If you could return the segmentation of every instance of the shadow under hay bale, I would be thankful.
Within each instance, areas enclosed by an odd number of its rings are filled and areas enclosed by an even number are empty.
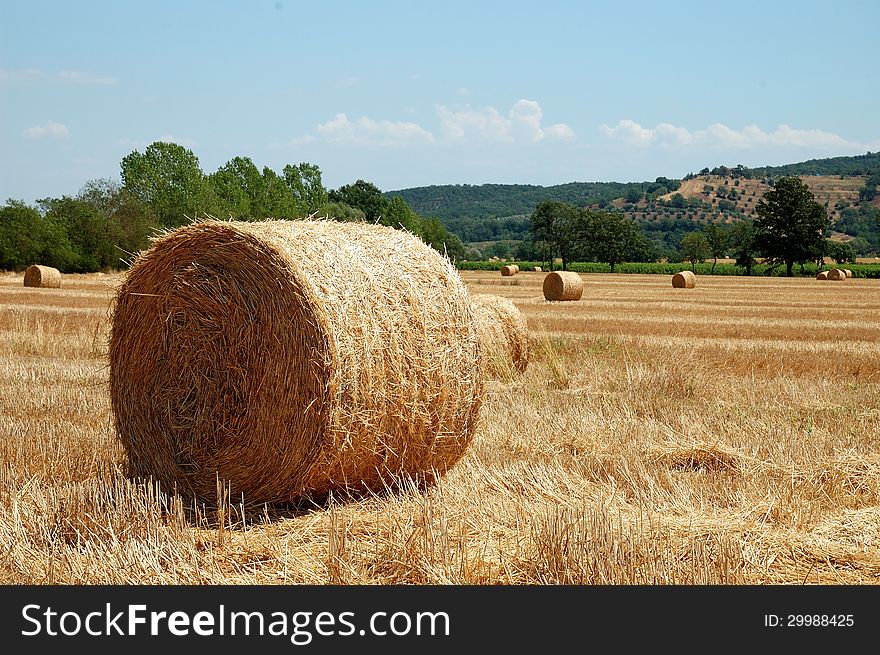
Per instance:
[[[499,296],[486,294],[472,295],[472,304],[474,312],[474,321],[479,339],[481,351],[481,358],[484,374],[491,378],[507,378],[516,373],[523,373],[527,368],[530,356],[528,326],[519,309],[508,299]]]
[[[502,266],[501,271],[501,276],[512,276],[518,273],[520,269],[517,264],[508,265]]]
[[[468,292],[451,263],[416,237],[381,225],[306,220],[252,222],[203,221],[168,233],[138,257],[117,294],[110,343],[110,392],[117,433],[127,453],[129,475],[159,480],[163,487],[208,500],[216,496],[218,478],[230,486],[230,497],[258,503],[284,503],[334,492],[383,491],[391,481],[409,476],[429,481],[459,460],[472,440],[483,395],[478,343]]]
[[[23,286],[27,287],[44,288],[60,288],[61,284],[62,274],[58,269],[51,267],[39,265],[32,265],[26,269],[23,280]]]
[[[686,271],[681,271],[673,275],[672,280],[672,286],[675,288],[695,288],[696,280],[695,274],[691,271],[684,270]]]
[[[583,291],[583,281],[578,273],[569,271],[555,271],[547,274],[544,279],[542,284],[544,298],[549,301],[576,301],[581,299]]]

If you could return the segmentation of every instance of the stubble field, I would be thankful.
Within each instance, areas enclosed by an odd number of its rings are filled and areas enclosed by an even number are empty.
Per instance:
[[[19,274],[0,274],[0,582],[7,584],[91,583],[96,584],[400,584],[877,584],[880,580],[880,284],[875,280],[818,281],[810,279],[699,277],[697,289],[673,289],[666,275],[585,275],[582,300],[550,304],[542,299],[540,272],[503,278],[496,272],[462,272],[470,291],[511,298],[528,320],[533,358],[526,374],[488,381],[477,437],[463,459],[428,492],[412,488],[353,501],[296,507],[250,507],[219,493],[216,507],[194,507],[123,475],[124,452],[112,433],[106,353],[114,275],[65,276],[62,289],[26,289]]]

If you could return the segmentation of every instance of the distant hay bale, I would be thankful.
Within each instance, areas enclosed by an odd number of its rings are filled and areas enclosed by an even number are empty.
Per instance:
[[[517,264],[512,264],[508,265],[502,266],[501,271],[501,276],[512,276],[518,273],[520,269]]]
[[[817,274],[816,279],[821,280],[827,280],[829,276],[829,272],[827,271],[822,271]]]
[[[232,497],[251,502],[286,502],[311,496],[393,488],[400,477],[414,477],[427,483],[458,461],[472,440],[483,393],[479,345],[468,291],[450,261],[410,234],[379,225],[318,220],[273,221],[256,222],[202,221],[165,234],[138,257],[116,295],[109,351],[111,404],[117,433],[128,457],[128,475],[159,480],[165,488],[207,500],[216,499],[217,478],[230,486]]]
[[[844,280],[847,278],[846,274],[843,270],[839,269],[831,269],[828,273],[827,280]]]
[[[841,269],[844,271],[846,278],[852,278],[853,276],[852,271],[849,269]]]
[[[533,272],[542,272],[542,267],[538,266],[534,266],[536,267],[533,267]]]
[[[529,362],[529,340],[527,323],[518,308],[508,299],[496,295],[478,294],[472,296],[474,322],[479,340],[484,373],[489,377],[508,377],[511,372],[524,373]]]
[[[672,280],[672,286],[675,288],[694,288],[696,283],[696,276],[692,271],[684,270],[673,275]]]
[[[60,288],[62,275],[58,269],[51,267],[39,265],[30,265],[25,272],[23,282],[23,286],[27,287],[48,288]]]
[[[583,290],[583,283],[582,279],[578,273],[569,271],[553,271],[546,275],[543,282],[543,293],[546,300],[551,301],[576,301],[581,298]]]

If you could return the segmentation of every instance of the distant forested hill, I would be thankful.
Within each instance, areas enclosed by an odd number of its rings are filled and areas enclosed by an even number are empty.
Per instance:
[[[439,218],[444,225],[466,243],[525,239],[529,230],[528,217],[542,201],[555,200],[582,207],[591,206],[617,210],[633,217],[649,230],[664,232],[674,223],[692,229],[706,223],[729,223],[749,216],[761,195],[778,177],[795,176],[805,178],[825,205],[835,227],[841,234],[866,237],[880,246],[880,230],[874,217],[880,205],[880,152],[863,155],[817,159],[780,166],[749,168],[743,166],[706,168],[681,180],[659,177],[653,182],[574,182],[552,186],[488,184],[478,185],[437,185],[388,191],[385,196],[401,196],[419,215]]]

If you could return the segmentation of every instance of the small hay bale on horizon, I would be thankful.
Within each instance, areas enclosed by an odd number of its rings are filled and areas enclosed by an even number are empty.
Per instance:
[[[827,280],[837,280],[835,281],[845,280],[847,277],[845,272],[841,269],[831,269],[828,273]]]
[[[62,276],[61,272],[57,269],[52,267],[34,264],[28,267],[25,272],[23,280],[23,286],[27,287],[44,288],[60,288]]]
[[[532,268],[533,272],[542,272],[542,267],[538,266],[536,266]]]
[[[819,280],[827,280],[828,278],[829,272],[827,271],[821,271],[816,275],[816,279]]]
[[[696,276],[692,271],[684,270],[673,275],[672,280],[672,286],[675,288],[695,288],[696,282]]]
[[[846,278],[852,278],[853,276],[853,274],[851,270],[849,269],[842,269],[844,272],[846,276]]]
[[[502,266],[501,271],[501,276],[512,276],[518,273],[520,269],[517,264],[512,264],[508,265]]]
[[[473,439],[484,391],[478,340],[468,290],[448,259],[411,234],[379,225],[307,219],[252,222],[202,221],[165,234],[139,255],[116,294],[109,351],[111,404],[117,435],[127,454],[126,472],[130,477],[155,479],[167,490],[210,502],[217,499],[218,479],[230,488],[231,497],[250,503],[280,503],[397,488],[409,478],[428,485],[460,459]]]
[[[496,295],[484,294],[476,294],[471,296],[474,313],[474,321],[479,339],[483,371],[486,376],[492,378],[508,378],[513,373],[523,373],[527,368],[530,356],[528,327],[524,317],[511,300]]]
[[[576,301],[581,299],[583,290],[583,281],[578,273],[570,271],[554,271],[547,274],[543,281],[543,294],[545,299],[549,301]]]

